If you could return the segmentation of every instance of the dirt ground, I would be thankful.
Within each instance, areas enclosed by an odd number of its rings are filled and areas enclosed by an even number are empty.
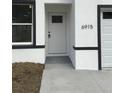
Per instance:
[[[12,93],[39,93],[41,82],[43,70],[43,66],[42,64],[26,63],[13,63],[12,66]]]

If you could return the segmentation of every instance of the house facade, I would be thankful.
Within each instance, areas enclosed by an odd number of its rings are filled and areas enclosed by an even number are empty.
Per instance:
[[[13,40],[12,47],[12,61],[15,62],[34,62],[38,63],[45,64],[46,57],[53,56],[69,56],[75,69],[80,70],[100,70],[104,67],[112,67],[112,1],[110,0],[13,0],[12,3],[12,42]]]

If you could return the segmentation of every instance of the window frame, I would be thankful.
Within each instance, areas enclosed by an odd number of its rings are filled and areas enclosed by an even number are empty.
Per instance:
[[[15,5],[29,5],[30,6],[31,5],[32,7],[32,22],[30,23],[12,23],[12,26],[17,26],[15,25],[20,26],[18,25],[25,26],[31,26],[31,42],[13,42],[12,40],[12,45],[32,45],[33,43],[33,6],[34,5],[29,4],[12,4]]]
[[[31,24],[31,42],[12,42],[12,48],[14,49],[18,48],[16,49],[21,48],[26,48],[24,47],[28,48],[32,48],[36,46],[36,30],[35,32],[36,28],[36,25],[35,20],[36,22],[35,14],[36,16],[35,11],[35,2],[22,2],[24,3],[16,2],[12,2],[12,5],[31,5],[32,7],[32,22],[30,23],[13,23],[12,21],[12,26],[15,25],[29,25],[30,26]]]
[[[52,15],[52,22],[53,24],[58,23],[63,23],[63,16],[61,15]],[[60,18],[58,21],[57,17]],[[56,18],[55,19],[55,17],[56,17]]]

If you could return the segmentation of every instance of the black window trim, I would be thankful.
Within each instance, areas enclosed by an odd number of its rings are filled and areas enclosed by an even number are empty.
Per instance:
[[[33,26],[32,24],[33,28],[33,42],[32,43],[34,44],[28,45],[12,45],[12,49],[18,49],[23,48],[21,49],[26,48],[37,48],[36,45],[36,15],[35,6],[36,8],[35,4],[35,0],[13,0],[12,2],[13,6],[15,4],[32,4],[33,8],[33,16],[32,14],[33,18],[33,22],[32,20],[33,24],[32,22]],[[41,49],[43,47],[42,45]],[[39,46],[38,48],[40,48]]]
[[[31,42],[12,42],[12,45],[17,46],[21,45],[19,46],[26,45],[32,45],[33,43],[33,37],[34,39],[33,34],[34,29],[33,28],[33,22],[34,24],[33,20],[34,22],[33,17],[33,5],[31,4],[12,4],[15,5],[31,5],[32,7],[32,22],[30,23],[31,22],[27,23],[23,22],[22,24],[21,22],[19,23],[14,22],[16,23],[12,23],[12,26],[31,26],[31,35],[32,39],[31,37]]]
[[[35,0],[12,0],[12,3],[15,4],[35,4]]]

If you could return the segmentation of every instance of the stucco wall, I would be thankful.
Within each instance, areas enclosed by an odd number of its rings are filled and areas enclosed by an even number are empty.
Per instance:
[[[76,51],[76,67],[75,68],[79,70],[98,70],[98,51],[96,50],[91,50],[93,51],[89,50],[84,50],[82,51]]]
[[[74,1],[73,1],[70,11],[70,45],[69,49],[70,47],[69,56],[70,58],[74,67],[76,67],[76,64],[75,61],[76,63],[75,58],[75,52],[73,48],[73,47],[75,44],[75,5]]]
[[[98,47],[97,28],[97,5],[107,4],[111,4],[112,3],[111,0],[75,0],[75,24],[76,22],[75,27],[75,46],[78,47]],[[80,69],[93,70],[98,70],[98,50],[76,50],[76,56],[75,54],[76,60],[75,58],[76,62],[76,69]],[[81,29],[81,26],[86,24],[89,25],[93,25],[93,29]]]
[[[44,50],[45,49],[14,49],[12,52],[12,60],[13,64],[15,62],[29,62],[40,63],[44,64],[45,60],[44,57],[45,57],[44,53],[45,55]]]
[[[59,4],[72,4],[72,6],[70,12],[70,34],[70,44],[69,55],[72,61],[72,62],[76,69],[84,69],[97,70],[98,68],[98,51],[96,50],[82,50],[78,51],[73,49],[73,45],[76,47],[96,47],[98,46],[97,41],[97,5],[100,4],[100,5],[104,4],[112,4],[112,0],[36,0],[36,45],[45,45],[45,5],[46,3]],[[13,49],[13,62],[21,61],[25,62],[26,60],[27,62],[32,61],[36,62],[45,63],[45,49]],[[87,24],[91,24],[93,25],[93,29],[91,30],[87,29],[85,30],[81,29],[81,26]]]
[[[36,0],[36,44],[39,45],[45,45],[45,6],[43,1],[41,0]]]
[[[104,5],[112,4],[112,0],[98,0],[98,4],[106,4]]]

